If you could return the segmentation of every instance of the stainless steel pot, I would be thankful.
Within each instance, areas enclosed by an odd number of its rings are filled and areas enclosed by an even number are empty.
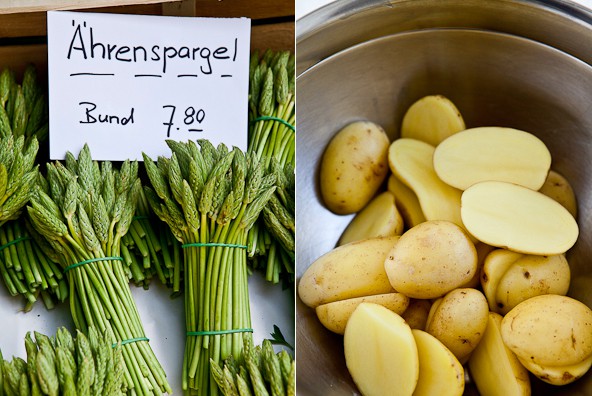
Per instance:
[[[340,0],[308,15],[297,22],[297,209],[297,277],[317,258],[332,248],[352,216],[336,216],[323,207],[318,190],[317,177],[319,160],[328,141],[345,124],[358,119],[369,119],[382,125],[392,139],[397,137],[402,115],[411,103],[427,94],[444,94],[457,105],[469,127],[491,125],[514,127],[534,133],[548,145],[553,157],[552,168],[568,178],[575,190],[579,204],[580,237],[577,243],[568,253],[572,274],[571,294],[592,307],[592,165],[592,14],[588,9],[567,1],[469,0],[436,0],[350,1]],[[328,332],[318,323],[314,311],[297,301],[298,395],[338,395],[359,394],[345,367],[341,337]],[[592,371],[585,377],[566,387],[554,387],[533,379],[533,395],[592,395]],[[465,394],[477,394],[469,383]]]

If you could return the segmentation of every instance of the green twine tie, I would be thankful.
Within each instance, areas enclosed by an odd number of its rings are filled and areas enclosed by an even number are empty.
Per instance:
[[[259,121],[264,121],[268,120],[280,122],[282,124],[286,126],[293,131],[295,131],[295,127],[291,124],[284,120],[280,118],[271,116],[262,116],[255,118],[251,123],[255,123]]]
[[[246,245],[237,244],[215,243],[187,243],[181,245],[182,248],[193,247],[227,247],[236,248],[247,249]]]
[[[7,248],[12,245],[22,241],[32,239],[28,236],[24,236],[15,239],[5,244],[0,246],[0,251],[1,251],[6,248]]]
[[[240,329],[223,330],[201,331],[189,331],[185,334],[188,336],[192,336],[213,335],[219,335],[237,333],[249,332],[253,332],[253,328],[242,328]]]
[[[114,260],[123,261],[123,257],[104,257],[102,258],[96,258],[85,260],[68,266],[62,271],[65,273],[74,268],[90,263],[98,261],[109,261]]]
[[[115,343],[111,345],[114,349],[117,345],[121,344],[122,346],[128,344],[136,342],[145,341],[149,342],[149,339],[146,337],[138,337],[136,338],[135,338],[124,340],[119,343]]]

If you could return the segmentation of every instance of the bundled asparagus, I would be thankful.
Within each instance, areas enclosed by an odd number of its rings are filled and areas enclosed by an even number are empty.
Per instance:
[[[12,361],[4,361],[0,353],[0,394],[7,396],[41,395],[60,396],[82,396],[89,395],[102,396],[121,395],[125,390],[123,371],[124,362],[122,352],[122,346],[118,344],[114,345],[107,341],[113,337],[108,332],[100,335],[94,327],[90,327],[88,337],[78,330],[75,339],[68,330],[62,327],[57,330],[56,336],[50,337],[34,331],[35,339],[28,332],[25,338],[26,361],[15,356]]]
[[[28,225],[28,220],[22,216],[16,220],[5,223],[0,229],[0,270],[9,293],[13,296],[20,295],[24,296],[26,303],[24,311],[28,312],[40,296],[47,309],[52,309],[56,302],[62,302],[68,297],[68,286],[60,268],[56,261],[47,255],[43,248],[43,240],[37,240],[35,232]]]
[[[147,341],[137,309],[130,292],[126,270],[120,256],[120,241],[128,229],[134,214],[138,191],[141,187],[136,162],[124,161],[119,170],[114,170],[110,161],[105,161],[100,164],[92,160],[89,148],[85,145],[75,162],[72,155],[64,166],[59,161],[47,165],[47,191],[40,187],[27,208],[33,226],[45,239],[53,249],[67,277],[70,288],[70,307],[75,326],[85,334],[91,326],[102,332],[109,331],[113,336],[109,341],[113,343],[121,342],[125,344],[123,348],[125,385],[135,394],[153,394],[172,393],[165,374]]]
[[[25,69],[21,85],[17,83],[14,72],[6,68],[0,74],[0,136],[4,137],[10,135],[17,137],[24,136],[28,142],[34,135],[38,141],[42,142],[46,140],[48,136],[48,126],[47,103],[46,99],[40,86],[37,81],[36,72],[34,66],[30,65]]]
[[[172,234],[169,228],[157,217],[153,213],[145,196],[144,191],[140,189],[136,213],[131,223],[129,232],[123,237],[121,246],[122,256],[130,269],[129,278],[136,284],[147,288],[155,275],[164,285],[172,289],[174,296],[180,295],[181,291],[182,270],[181,265],[181,248],[179,243]]]
[[[294,56],[287,51],[281,52],[266,51],[262,57],[256,52],[251,55],[250,76],[249,113],[250,122],[248,151],[256,154],[258,158],[265,158],[265,166],[277,175],[277,189],[263,215],[249,235],[249,254],[253,268],[261,268],[266,274],[266,280],[277,283],[281,277],[293,284],[294,278],[295,224],[295,180],[294,176],[295,156],[295,116],[294,87],[295,79]]]
[[[167,141],[172,152],[171,158],[159,157],[156,164],[145,154],[144,163],[152,188],[146,188],[146,195],[155,213],[170,226],[173,233],[184,246],[185,311],[187,336],[183,369],[183,387],[187,394],[218,395],[218,388],[210,374],[210,359],[217,363],[231,355],[238,359],[242,353],[243,339],[249,335],[251,325],[246,256],[247,233],[274,191],[275,176],[264,174],[264,165],[253,155],[248,157],[237,148],[230,151],[222,144],[215,148],[208,140],[200,140],[198,145],[191,141],[186,143]]]
[[[219,388],[224,396],[248,396],[252,395],[259,396],[295,396],[295,362],[293,358],[287,351],[283,350],[276,354],[270,341],[266,339],[260,346],[253,347],[252,338],[246,340],[241,360],[237,361],[231,357],[225,359],[222,366],[212,360],[211,365],[213,376]]]

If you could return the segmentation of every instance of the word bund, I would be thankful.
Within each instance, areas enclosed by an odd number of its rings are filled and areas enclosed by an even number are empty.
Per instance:
[[[99,160],[142,159],[142,152],[154,158],[171,153],[165,140],[210,139],[215,145],[220,143],[246,149],[248,124],[248,74],[250,50],[250,20],[246,18],[193,18],[49,11],[48,16],[48,53],[50,129],[50,159],[63,159],[68,151],[76,155],[85,144],[89,145],[93,157]]]

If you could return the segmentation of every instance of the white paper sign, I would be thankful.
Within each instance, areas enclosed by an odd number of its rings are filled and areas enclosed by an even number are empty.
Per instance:
[[[183,141],[207,138],[214,144],[223,143],[246,150],[248,113],[248,77],[250,49],[250,18],[202,18],[131,15],[51,11],[47,13],[48,35],[50,159],[63,159],[68,150],[76,156],[85,143],[89,145],[93,158],[99,160],[142,159],[142,151],[155,159],[159,155],[171,155],[165,139]]]

